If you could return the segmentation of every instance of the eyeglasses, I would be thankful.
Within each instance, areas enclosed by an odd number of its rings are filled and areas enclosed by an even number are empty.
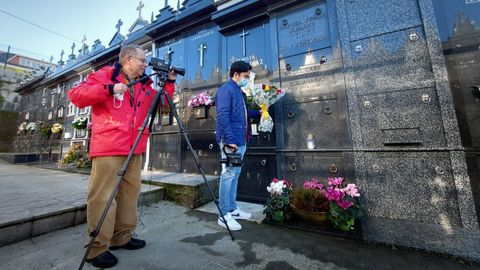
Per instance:
[[[130,57],[138,60],[144,63],[147,63],[147,60],[144,58],[140,58],[132,56],[130,56]]]

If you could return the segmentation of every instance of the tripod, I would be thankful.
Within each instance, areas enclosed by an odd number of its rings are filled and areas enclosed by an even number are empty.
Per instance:
[[[94,230],[90,235],[91,239],[88,245],[81,263],[78,270],[82,269],[92,248],[95,240],[98,235],[107,215],[109,209],[118,191],[121,182],[127,170],[129,164],[134,154],[136,148],[146,127],[150,123],[149,127],[152,131],[152,127],[157,110],[161,109],[163,97],[165,97],[169,107],[177,122],[180,130],[193,156],[195,162],[199,171],[220,214],[221,220],[225,225],[231,237],[232,241],[234,241],[234,237],[226,221],[213,192],[208,182],[202,167],[199,161],[198,156],[194,150],[187,135],[185,128],[177,112],[174,108],[173,102],[169,95],[165,93],[164,89],[171,65],[172,56],[173,52],[169,52],[167,56],[168,58],[168,69],[165,71],[157,72],[141,78],[128,84],[127,87],[132,87],[137,83],[146,79],[152,76],[157,75],[160,90],[156,94],[145,119],[142,125],[138,130],[138,134],[125,162],[120,170],[117,174],[118,176],[116,184],[114,189],[110,196],[106,206],[101,216],[97,225]]]

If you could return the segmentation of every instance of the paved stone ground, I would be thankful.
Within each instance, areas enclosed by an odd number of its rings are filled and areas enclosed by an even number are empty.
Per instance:
[[[467,265],[441,256],[406,250],[393,250],[384,246],[376,246],[359,241],[328,236],[247,221],[241,221],[244,230],[234,233],[236,240],[232,242],[225,229],[216,224],[217,215],[185,208],[169,202],[163,201],[147,207],[140,207],[140,218],[137,230],[138,237],[147,240],[147,248],[135,251],[118,250],[113,253],[119,257],[119,264],[113,269],[269,269],[273,270],[292,269],[423,269],[480,269],[480,265]],[[39,201],[48,202],[47,205],[55,205],[69,202],[71,198],[85,196],[87,176],[20,166],[0,164],[0,217],[14,217],[22,213],[35,214],[43,209],[38,208]],[[86,240],[86,226],[83,224],[6,246],[0,247],[0,270],[59,269],[77,269],[83,256],[83,246]],[[90,264],[83,269],[94,269]]]
[[[312,270],[317,269],[427,269],[435,270],[446,269],[480,269],[480,266],[469,266],[441,257],[412,251],[396,250],[381,246],[374,246],[358,241],[348,240],[246,221],[241,221],[244,230],[234,233],[236,240],[232,242],[226,230],[216,224],[217,215],[188,209],[169,202],[160,202],[143,209],[137,231],[139,237],[147,240],[147,248],[135,251],[120,250],[112,252],[119,258],[119,264],[113,269],[252,269],[269,269],[273,270],[290,269]],[[85,224],[41,236],[0,248],[0,268],[5,270],[56,269],[77,269],[82,257],[82,246],[86,240]],[[87,264],[84,269],[94,269],[91,265]]]
[[[13,165],[0,160],[0,224],[17,220],[26,219],[56,210],[84,204],[86,199],[88,183],[88,175],[74,174],[60,171],[56,171],[37,168],[19,165]]]

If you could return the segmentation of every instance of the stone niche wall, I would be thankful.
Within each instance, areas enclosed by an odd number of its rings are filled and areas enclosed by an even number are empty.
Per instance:
[[[479,258],[479,253],[471,249],[479,240],[478,227],[466,166],[465,155],[460,144],[458,127],[453,109],[453,102],[445,73],[446,71],[430,0],[381,1],[371,0],[341,0],[336,2],[342,51],[344,58],[346,87],[357,182],[363,192],[362,205],[366,213],[362,225],[364,237],[368,240],[418,247],[456,255]]]

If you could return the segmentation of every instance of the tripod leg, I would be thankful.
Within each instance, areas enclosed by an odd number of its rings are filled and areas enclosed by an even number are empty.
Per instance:
[[[165,96],[171,111],[173,114],[179,126],[181,132],[193,157],[198,169],[202,176],[204,181],[215,204],[217,208],[220,215],[222,221],[225,225],[231,237],[232,241],[234,241],[234,237],[230,229],[220,208],[213,192],[208,182],[202,167],[200,163],[197,155],[193,148],[189,139],[186,132],[182,122],[178,114],[174,108],[174,104],[170,97],[164,92],[160,93]]]
[[[103,212],[95,229],[91,234],[91,239],[88,245],[85,253],[81,263],[79,267],[79,270],[83,269],[83,267],[92,248],[95,240],[98,235],[113,201],[115,197],[118,192],[119,186],[127,170],[129,164],[134,154],[134,152],[142,136],[144,130],[147,126],[150,120],[153,121],[151,118],[157,108],[160,101],[161,96],[160,92],[163,92],[163,87],[161,91],[157,92],[153,102],[152,103],[148,113],[142,125],[139,129],[138,134],[134,143],[128,155],[126,160],[121,169],[118,173],[118,178],[114,190],[110,196],[108,200],[107,204]]]

